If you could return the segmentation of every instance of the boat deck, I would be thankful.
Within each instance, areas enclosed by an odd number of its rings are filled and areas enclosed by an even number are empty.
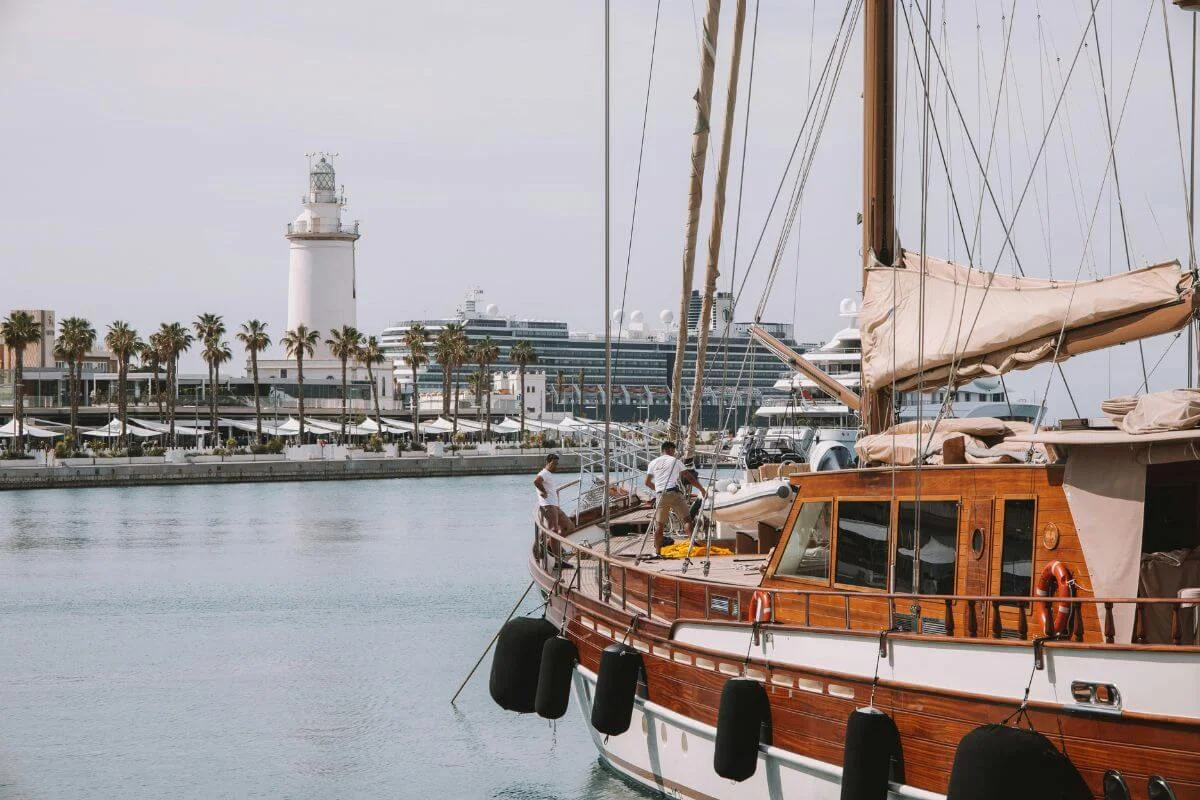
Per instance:
[[[640,553],[642,557],[637,566],[641,569],[662,574],[671,574],[746,587],[754,587],[760,585],[768,556],[751,554],[714,556],[709,559],[701,555],[693,555],[689,563],[684,558],[664,558],[653,555],[653,543],[643,531],[651,519],[652,509],[646,507],[623,514],[614,520],[614,534],[610,540],[611,555],[617,560],[633,565]],[[593,548],[602,547],[604,536],[602,525],[595,524],[582,527],[567,537],[569,541]],[[713,544],[733,549],[733,543],[725,540],[719,542],[714,539]],[[709,561],[709,570],[706,576],[703,567],[705,561]],[[590,575],[585,563],[585,584]],[[698,538],[697,546],[703,542]]]

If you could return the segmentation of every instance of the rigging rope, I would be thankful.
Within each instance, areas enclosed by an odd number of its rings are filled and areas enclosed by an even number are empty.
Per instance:
[[[626,306],[628,283],[631,267],[632,250],[635,233],[640,185],[644,156],[644,150],[658,33],[662,0],[657,0],[650,54],[636,172],[629,232],[620,307],[623,314]],[[621,355],[620,350],[624,326],[619,323],[616,344],[616,353],[614,367],[619,364]]]

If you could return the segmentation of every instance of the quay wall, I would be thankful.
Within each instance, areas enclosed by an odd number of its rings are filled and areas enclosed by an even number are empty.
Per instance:
[[[96,459],[94,463],[82,465],[0,467],[0,490],[226,483],[345,480],[527,474],[531,477],[544,465],[544,453],[429,456],[308,460],[210,461],[191,463],[127,463],[123,460]],[[566,452],[561,455],[560,469],[567,474],[580,468],[579,454]]]

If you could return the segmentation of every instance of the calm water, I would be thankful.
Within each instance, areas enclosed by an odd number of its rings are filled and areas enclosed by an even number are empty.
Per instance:
[[[528,581],[524,559],[532,498],[528,477],[74,490],[0,493],[0,798],[466,798],[627,800],[647,797],[600,768],[576,703],[555,728],[539,718],[501,712],[487,696],[487,660],[453,709],[447,701]]]

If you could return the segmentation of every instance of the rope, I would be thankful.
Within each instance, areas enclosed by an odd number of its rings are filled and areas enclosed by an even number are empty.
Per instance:
[[[644,157],[644,151],[656,50],[662,0],[657,0],[644,103],[631,215],[621,299],[621,310],[626,308],[628,283],[631,267],[632,250],[635,234],[640,186]],[[614,369],[619,363],[621,355],[620,350],[624,326],[619,324],[616,342],[616,355],[614,361]]]

